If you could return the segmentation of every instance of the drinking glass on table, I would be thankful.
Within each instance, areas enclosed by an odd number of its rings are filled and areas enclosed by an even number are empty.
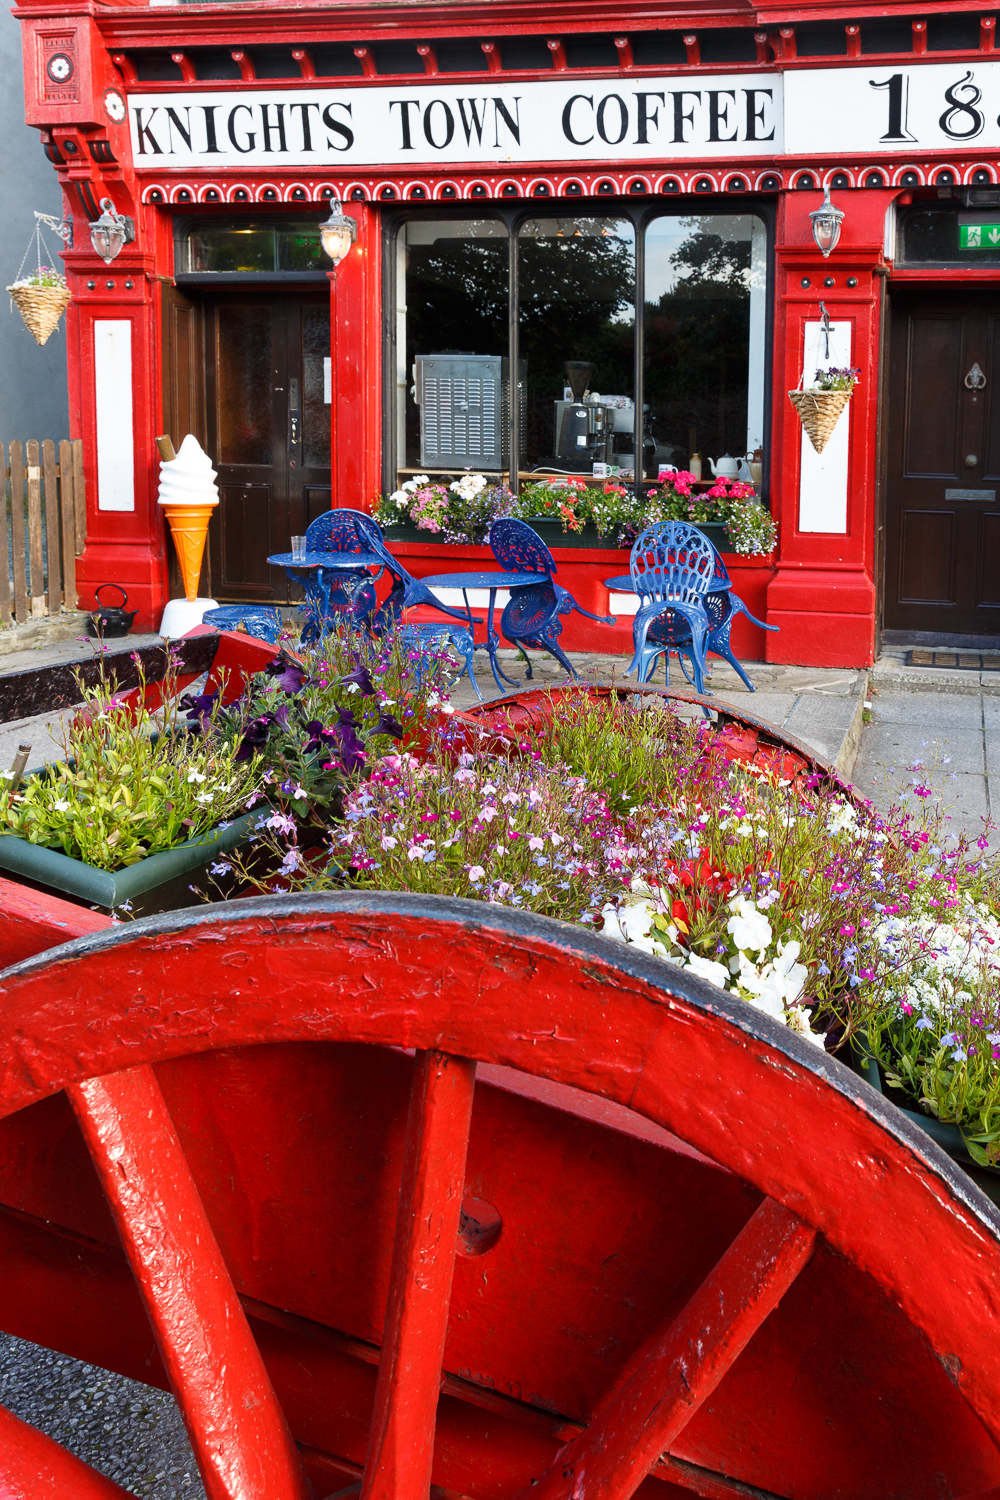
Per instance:
[[[305,561],[307,550],[306,536],[291,536],[291,549],[293,561]]]

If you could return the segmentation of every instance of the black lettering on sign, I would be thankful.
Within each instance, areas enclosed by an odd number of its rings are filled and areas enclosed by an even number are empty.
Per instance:
[[[149,111],[149,119],[143,122],[143,111],[139,106],[134,109],[136,121],[139,154],[146,154],[146,144],[147,140],[153,153],[158,154],[163,154],[162,149],[150,130],[150,125],[153,117],[160,107],[152,107]]]
[[[621,97],[615,94],[604,97],[598,106],[596,116],[597,131],[603,141],[608,144],[617,145],[621,143],[628,132],[629,122],[627,107]],[[618,134],[612,138],[607,132],[605,126],[605,118],[607,107],[611,104],[616,104],[618,109]]]
[[[236,124],[235,117],[238,112],[242,111],[253,117],[250,107],[244,104],[238,104],[230,111],[227,128],[230,141],[236,150],[243,154],[253,151],[255,145],[256,137],[253,132],[248,132],[245,145],[241,145],[236,136]]]
[[[442,150],[448,146],[453,138],[455,130],[455,123],[452,111],[445,101],[438,99],[433,99],[426,107],[423,118],[423,126],[425,138],[430,146],[435,149]],[[433,112],[438,106],[443,113],[444,140],[440,141],[435,139],[432,126],[433,122]]]
[[[286,129],[283,114],[284,106],[281,102],[273,105],[262,103],[261,107],[263,135],[263,149],[267,152],[272,152],[271,138],[273,134],[277,134],[279,143],[279,151],[283,153],[287,152]],[[269,111],[273,108],[276,112],[276,122],[272,124],[269,118]]]
[[[219,106],[201,106],[205,115],[206,137],[207,143],[204,154],[223,154],[217,142],[215,115]]]
[[[593,96],[574,95],[567,101],[562,113],[562,128],[565,138],[573,144],[580,146],[590,143],[594,138],[593,133],[583,138],[576,137],[573,132],[572,112],[575,104],[584,103],[593,108]]]
[[[415,100],[394,100],[389,102],[389,109],[399,107],[401,112],[400,116],[402,131],[401,150],[414,150],[411,136],[409,112],[413,107],[419,109],[419,102]]]
[[[314,102],[297,102],[289,105],[290,113],[298,109],[301,113],[302,133],[302,150],[309,152],[313,151],[311,131],[308,111],[314,108],[319,112],[319,104]]]
[[[485,97],[479,100],[458,98],[457,103],[460,117],[467,145],[471,145],[473,131],[475,131],[478,145],[482,145],[482,136],[485,119],[487,103]],[[469,108],[469,117],[466,113],[466,104]],[[481,114],[477,107],[481,105]]]
[[[343,144],[339,144],[328,137],[326,142],[328,149],[343,151],[349,150],[354,142],[354,134],[348,125],[334,118],[332,112],[336,108],[343,108],[350,116],[352,112],[352,104],[338,101],[326,106],[323,111],[322,118],[324,125],[329,129],[343,138]]]
[[[519,108],[520,96],[513,99],[514,115],[511,114],[503,100],[497,97],[493,97],[494,111],[495,139],[495,147],[500,148],[501,144],[499,136],[501,118],[507,129],[520,146]]]
[[[720,91],[711,89],[708,93],[709,103],[709,141],[722,142],[729,142],[737,139],[737,132],[734,127],[733,134],[724,137],[719,134],[720,127],[725,128],[732,123],[729,118],[729,103],[719,104],[720,99],[731,100],[735,110],[735,90]]]
[[[651,124],[654,129],[659,129],[659,111],[654,106],[650,111],[647,100],[658,99],[661,104],[665,104],[665,93],[653,93],[637,92],[635,96],[637,103],[637,132],[635,144],[649,144],[648,128]]]
[[[962,140],[972,139],[982,131],[985,121],[984,116],[975,106],[981,101],[981,91],[972,81],[974,74],[970,69],[960,80],[945,91],[945,98],[951,107],[944,112],[939,121],[940,127],[951,139]],[[956,129],[957,117],[962,115],[968,118],[967,129]],[[964,100],[957,98],[960,89],[966,95]]]
[[[774,139],[774,125],[767,135],[758,135],[757,130],[757,124],[764,125],[764,106],[763,101],[758,107],[756,100],[758,95],[773,101],[773,89],[747,89],[743,91],[746,97],[746,123],[745,140],[750,141],[768,141]]]
[[[887,131],[879,139],[884,142],[899,141],[911,141],[915,139],[908,131],[907,126],[909,77],[901,73],[896,73],[886,80],[881,81],[869,80],[871,87],[878,90],[886,90],[888,98],[888,112]]]
[[[674,126],[673,143],[687,144],[683,130],[686,123],[693,126],[694,115],[693,106],[690,112],[684,112],[684,100],[689,98],[701,102],[701,93],[696,91],[683,91],[671,91],[674,108]]]
[[[190,108],[185,108],[186,126],[182,125],[176,110],[168,106],[166,110],[168,125],[169,150],[173,153],[176,149],[173,138],[173,128],[175,127],[190,152],[192,148],[191,126],[190,119]]]

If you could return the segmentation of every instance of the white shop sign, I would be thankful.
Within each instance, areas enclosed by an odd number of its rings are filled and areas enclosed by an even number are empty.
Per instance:
[[[507,164],[629,160],[656,166],[701,159],[857,153],[879,156],[968,145],[1000,148],[1000,62],[916,64],[906,68],[839,67],[737,75],[716,74],[510,83],[491,79],[447,85],[440,77],[387,87],[319,86],[291,89],[264,86],[213,91],[130,94],[130,122],[136,165],[211,169],[236,166],[380,165],[389,168],[440,163]]]
[[[487,81],[446,85],[439,77],[425,83],[361,88],[316,86],[294,89],[267,88],[129,96],[132,143],[135,165],[211,169],[226,166],[384,165],[389,167],[448,162],[496,164],[607,159],[648,160],[651,166],[676,159],[781,153],[781,74],[741,75],[569,81],[530,83]]]

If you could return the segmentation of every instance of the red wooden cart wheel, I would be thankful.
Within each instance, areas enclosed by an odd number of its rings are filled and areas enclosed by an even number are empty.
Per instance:
[[[382,894],[259,899],[148,919],[56,948],[0,974],[0,1327],[174,1390],[211,1500],[302,1500],[359,1484],[363,1497],[672,1497],[941,1500],[1000,1487],[1000,1217],[926,1137],[845,1068],[748,1006],[663,963],[561,923],[471,902]],[[104,1498],[123,1492],[5,1413],[0,1419],[0,1495]]]

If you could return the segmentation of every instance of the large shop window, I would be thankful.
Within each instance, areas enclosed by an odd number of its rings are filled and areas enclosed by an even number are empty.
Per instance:
[[[994,190],[965,189],[962,200],[935,202],[926,200],[899,210],[896,225],[896,260],[902,265],[956,268],[997,267],[1000,263],[1000,195]]]
[[[687,467],[696,452],[707,458],[761,451],[765,435],[768,241],[765,219],[754,213],[670,214],[638,207],[615,214],[519,214],[473,219],[415,218],[398,225],[394,242],[396,301],[396,400],[387,480],[393,487],[418,471],[452,476],[467,468],[527,480],[544,472],[594,475],[596,463],[627,478],[655,479],[662,465]]]

